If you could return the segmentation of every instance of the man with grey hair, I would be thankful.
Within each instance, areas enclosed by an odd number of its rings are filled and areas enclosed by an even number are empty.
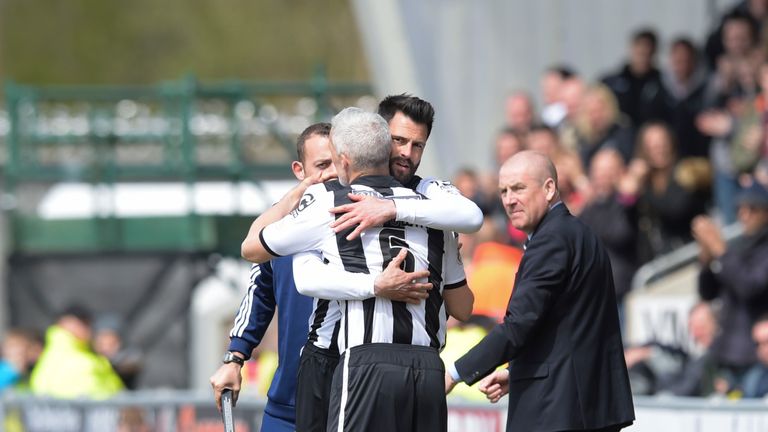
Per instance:
[[[443,365],[437,352],[445,343],[445,322],[447,313],[465,319],[471,312],[472,303],[453,234],[403,222],[390,221],[379,227],[370,227],[353,239],[348,238],[354,227],[335,233],[330,225],[335,216],[328,212],[331,208],[351,202],[350,194],[367,195],[396,200],[423,198],[389,176],[389,162],[392,142],[386,121],[379,115],[348,107],[334,118],[331,131],[332,155],[340,181],[308,187],[297,208],[284,217],[285,208],[273,207],[257,219],[251,227],[259,232],[259,243],[250,257],[257,261],[266,261],[275,256],[314,251],[321,254],[329,267],[343,268],[354,273],[379,274],[395,262],[403,262],[404,270],[417,274],[432,287],[426,299],[409,304],[378,297],[342,300],[338,344],[343,354],[333,379],[328,430],[447,430],[447,412],[443,391]],[[323,279],[323,272],[313,272],[312,279]],[[302,287],[297,278],[297,287],[301,292]]]

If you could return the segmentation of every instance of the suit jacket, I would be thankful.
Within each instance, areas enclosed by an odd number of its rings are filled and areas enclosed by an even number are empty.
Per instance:
[[[531,237],[519,267],[513,291],[503,323],[498,325],[476,346],[456,362],[457,372],[469,384],[473,384],[502,364],[509,361],[510,380],[507,429],[518,431],[550,431],[596,429],[621,424],[630,424],[634,419],[633,405],[621,338],[611,267],[606,250],[593,233],[561,204],[549,210]]]

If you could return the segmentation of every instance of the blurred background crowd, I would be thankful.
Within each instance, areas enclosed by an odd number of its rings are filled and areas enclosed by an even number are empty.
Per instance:
[[[671,393],[680,396],[707,396],[718,393],[735,397],[763,397],[768,391],[765,327],[768,316],[768,179],[768,117],[763,90],[768,88],[767,42],[763,24],[768,16],[768,2],[746,1],[726,12],[704,41],[682,37],[662,42],[652,28],[637,28],[630,37],[624,59],[617,59],[617,67],[591,82],[567,65],[554,64],[540,76],[540,106],[535,105],[532,90],[511,91],[504,104],[505,124],[499,126],[493,154],[497,169],[510,155],[527,148],[549,154],[557,169],[559,187],[567,208],[598,234],[610,253],[621,316],[638,267],[695,241],[699,245],[702,269],[697,288],[701,299],[691,310],[688,325],[697,350],[690,352],[656,343],[628,348],[625,354],[637,394]],[[506,295],[496,289],[512,279],[527,235],[510,227],[497,197],[496,168],[482,173],[466,167],[452,178],[457,187],[481,207],[486,217],[482,232],[463,236],[462,254],[468,267],[470,285],[477,296],[476,311],[498,319],[503,313]],[[739,222],[745,230],[738,242],[726,245],[719,228]],[[657,56],[663,43],[665,58]]]
[[[504,120],[495,130],[490,154],[476,153],[477,158],[491,161],[486,164],[469,164],[454,171],[451,181],[483,210],[486,219],[479,233],[459,236],[470,288],[475,294],[475,316],[467,323],[452,325],[443,357],[453,360],[480,339],[505,311],[526,236],[509,225],[498,197],[496,177],[499,165],[516,152],[529,148],[548,154],[556,165],[560,191],[569,210],[595,231],[610,251],[620,316],[626,315],[625,299],[632,292],[635,273],[643,265],[692,243],[698,244],[700,269],[694,285],[699,299],[689,311],[687,327],[692,349],[652,341],[627,348],[625,354],[635,393],[647,395],[668,393],[680,396],[764,397],[768,390],[768,129],[768,0],[747,0],[735,3],[722,13],[705,38],[681,37],[662,39],[651,26],[631,29],[623,57],[614,59],[615,66],[591,80],[571,64],[554,63],[540,73],[539,88],[510,90],[499,110]],[[63,397],[108,397],[122,391],[153,388],[151,380],[139,378],[149,360],[138,344],[126,343],[126,317],[63,300],[47,328],[10,327],[3,334],[0,352],[0,389]],[[244,370],[246,392],[264,396],[277,363],[275,334],[267,338]],[[479,392],[457,388],[452,397],[483,399]],[[727,238],[721,228],[737,224],[743,231],[736,239]],[[440,152],[440,144],[432,138],[425,152]],[[305,116],[314,116],[318,107],[304,106]],[[369,97],[353,101],[373,106],[376,100]],[[297,121],[292,128],[300,131],[307,121]],[[237,311],[224,310],[225,322]],[[442,106],[435,103],[439,123]]]

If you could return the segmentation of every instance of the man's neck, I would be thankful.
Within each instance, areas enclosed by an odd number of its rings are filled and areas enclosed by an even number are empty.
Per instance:
[[[390,175],[388,165],[383,167],[362,170],[358,171],[354,171],[350,172],[350,183],[356,180],[361,177],[365,176],[376,175],[381,175],[388,176]]]

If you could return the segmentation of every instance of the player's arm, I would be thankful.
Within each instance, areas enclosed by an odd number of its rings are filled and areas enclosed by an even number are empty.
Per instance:
[[[251,262],[260,263],[266,262],[275,257],[269,250],[265,249],[263,243],[260,238],[261,231],[268,225],[281,219],[290,214],[290,212],[296,209],[308,187],[323,180],[322,171],[315,175],[307,177],[296,186],[284,195],[277,203],[268,209],[257,218],[253,222],[246,237],[241,245],[241,254],[243,258]]]
[[[483,214],[479,207],[471,200],[463,196],[455,186],[449,182],[431,178],[422,180],[416,191],[426,196],[429,200],[400,200],[396,201],[397,211],[396,220],[448,231],[463,233],[473,233],[479,230],[483,222]]]
[[[251,244],[251,248],[254,253],[244,257],[250,260],[258,262],[266,261],[275,257],[285,256],[311,250],[319,250],[324,240],[333,234],[329,227],[332,216],[328,211],[328,193],[324,185],[318,184],[307,188],[303,196],[298,200],[300,203],[297,208],[291,211],[285,216],[278,220],[259,228],[261,216],[253,224],[252,231],[257,229],[256,240]],[[276,215],[277,211],[268,216],[264,220],[269,220]]]
[[[453,317],[462,322],[468,320],[472,314],[474,298],[473,294],[466,283],[464,283],[460,286],[449,288],[446,286],[443,293],[443,299],[445,303],[448,314]]]
[[[429,227],[437,229],[467,233],[476,232],[481,227],[483,220],[482,212],[474,202],[460,194],[456,188],[449,183],[435,180],[425,180],[419,185],[418,192],[423,193],[429,200],[401,199],[392,200],[351,194],[349,196],[353,203],[339,206],[331,209],[332,213],[343,213],[331,225],[336,233],[355,226],[354,231],[347,236],[350,240],[358,236],[364,229],[374,226],[380,226],[390,220],[395,220]]]
[[[457,236],[452,232],[443,233],[445,240],[444,248],[445,252],[445,283],[443,293],[443,297],[448,314],[461,321],[466,321],[472,314],[474,300],[474,296],[467,284],[465,271],[460,257]]]
[[[428,297],[427,290],[432,288],[431,283],[416,282],[429,276],[429,271],[406,272],[400,269],[400,265],[407,255],[407,250],[403,249],[390,263],[384,271],[376,275],[349,272],[340,268],[326,264],[319,252],[313,251],[296,254],[293,258],[294,279],[297,289],[301,294],[317,298],[332,300],[362,300],[376,296],[393,300],[417,304]]]
[[[244,360],[248,359],[253,349],[259,345],[274,315],[276,307],[271,263],[252,265],[247,292],[241,303],[230,333],[230,340],[229,351]],[[241,372],[241,366],[235,362],[222,364],[210,379],[214,392],[215,401],[219,410],[221,406],[221,392],[225,389],[231,389],[233,393],[233,404],[236,404],[240,389],[242,379]]]

